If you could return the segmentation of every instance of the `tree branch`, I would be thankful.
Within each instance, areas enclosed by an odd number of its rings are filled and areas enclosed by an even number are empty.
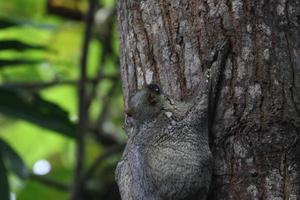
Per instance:
[[[82,180],[83,182],[87,180],[92,177],[95,172],[100,164],[106,159],[112,155],[122,152],[122,151],[125,147],[125,144],[119,144],[107,148],[105,152],[98,157],[86,172]]]
[[[37,82],[39,81],[33,82],[8,82],[1,84],[1,87],[12,88],[16,88],[32,90],[39,90],[44,89],[50,87],[58,86],[63,85],[78,85],[80,81],[76,80],[52,80],[54,81],[43,82],[43,81]],[[103,76],[98,76],[95,78],[86,80],[86,83],[90,84],[94,84],[94,83],[99,81],[100,80],[107,79],[115,81],[115,80],[119,80],[119,75],[101,75]]]
[[[98,128],[90,128],[90,130],[89,131],[93,133],[95,136],[97,140],[101,145],[106,146],[110,146],[119,144],[119,141],[109,133],[105,133],[104,131],[97,127]]]
[[[84,164],[85,156],[84,157],[85,152],[85,148],[84,139],[87,128],[88,115],[87,106],[86,84],[87,78],[87,59],[89,47],[89,40],[90,42],[92,28],[94,11],[96,6],[96,0],[89,0],[89,9],[85,20],[86,24],[82,50],[82,54],[80,62],[80,69],[81,75],[79,85],[79,124],[78,131],[77,146],[76,153],[77,161],[75,171],[74,187],[72,193],[71,200],[79,200],[84,199],[83,194],[83,183],[81,180],[83,173]]]
[[[48,178],[44,176],[39,176],[31,173],[29,177],[31,180],[36,181],[45,185],[61,191],[69,191],[71,187],[70,186],[70,185],[64,183]]]

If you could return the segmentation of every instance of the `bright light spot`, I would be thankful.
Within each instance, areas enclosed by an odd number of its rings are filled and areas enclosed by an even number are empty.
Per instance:
[[[73,123],[74,122],[78,121],[78,115],[71,115],[70,119]]]
[[[14,193],[10,193],[10,200],[16,200],[17,198],[16,199],[16,194]]]
[[[37,175],[45,175],[49,173],[51,169],[51,164],[46,160],[39,160],[36,162],[35,163],[33,167],[33,173]]]

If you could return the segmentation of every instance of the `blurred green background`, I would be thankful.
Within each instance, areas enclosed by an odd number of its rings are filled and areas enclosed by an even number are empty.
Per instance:
[[[115,10],[116,0],[98,0],[93,8],[89,10],[89,0],[10,0],[0,2],[0,151],[0,200],[62,200],[71,198],[75,175],[75,167],[78,163],[78,158],[76,150],[78,143],[77,134],[83,134],[84,146],[85,151],[83,161],[84,168],[82,172],[83,182],[81,192],[85,199],[119,199],[118,191],[114,179],[114,170],[125,140],[125,135],[122,128],[123,118],[123,103],[119,71],[118,36],[116,29],[116,15]],[[81,74],[80,68],[82,63],[86,63],[87,76],[84,85],[86,94],[85,109],[87,113],[86,119],[87,123],[84,133],[78,131],[78,124],[80,116],[79,102],[80,98],[78,93]],[[87,24],[86,16],[90,12],[95,17],[91,29],[91,34],[86,34]],[[84,37],[89,42],[87,60],[84,60]]]

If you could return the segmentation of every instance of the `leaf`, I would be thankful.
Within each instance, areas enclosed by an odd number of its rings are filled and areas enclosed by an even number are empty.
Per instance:
[[[0,17],[0,29],[9,28],[9,27],[18,25],[18,24],[14,22],[7,19],[2,18],[2,20]]]
[[[7,175],[5,165],[4,167],[4,163],[3,161],[1,151],[0,153],[0,199],[3,200],[9,200],[10,198],[9,187]]]
[[[2,153],[2,156],[8,170],[10,170],[14,173],[20,178],[24,179],[28,178],[29,174],[29,171],[22,159],[9,144],[7,144],[4,140],[0,139],[0,153]]]
[[[14,67],[18,65],[24,65],[24,64],[28,65],[32,65],[37,64],[43,62],[42,60],[14,60],[16,59],[12,60],[8,60],[0,59],[0,69],[8,66]]]
[[[14,90],[0,87],[0,112],[7,115],[14,117],[20,118],[40,126],[51,130],[56,131],[66,136],[75,138],[76,134],[76,126],[70,120],[67,112],[57,105],[51,102],[42,99],[39,95],[35,94],[25,91]]]
[[[33,45],[29,44],[16,40],[4,40],[0,41],[0,51],[3,50],[9,50],[7,49],[19,51],[30,50],[47,50],[47,47],[39,45]]]

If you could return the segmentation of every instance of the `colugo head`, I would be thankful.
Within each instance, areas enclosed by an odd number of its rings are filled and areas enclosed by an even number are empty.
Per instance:
[[[129,98],[128,110],[126,111],[127,115],[133,118],[138,121],[148,121],[153,119],[159,115],[163,109],[163,104],[162,100],[163,98],[162,93],[160,87],[156,84],[148,84],[143,88],[139,90]]]

